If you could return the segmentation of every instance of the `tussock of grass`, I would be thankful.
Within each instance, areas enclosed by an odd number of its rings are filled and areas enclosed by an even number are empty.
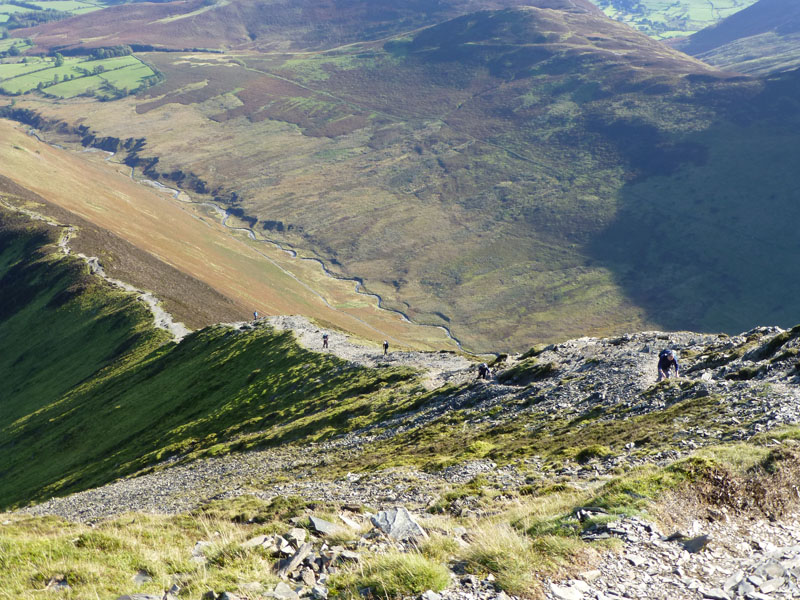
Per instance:
[[[411,553],[391,553],[375,557],[367,561],[359,572],[336,578],[334,585],[340,596],[350,595],[357,597],[360,589],[369,589],[374,595],[387,598],[396,598],[412,595],[418,595],[428,590],[441,591],[450,583],[449,569],[419,553]]]

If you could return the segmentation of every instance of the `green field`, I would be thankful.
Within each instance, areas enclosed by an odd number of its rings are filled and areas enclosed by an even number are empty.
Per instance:
[[[102,4],[87,2],[82,2],[75,0],[38,0],[30,3],[39,7],[44,10],[51,9],[65,12],[69,12],[73,14],[82,14],[105,8]]]
[[[93,91],[102,96],[113,96],[113,91],[100,89],[109,84],[115,88],[132,90],[141,86],[145,78],[155,75],[152,69],[131,55],[98,60],[88,60],[84,58],[66,58],[61,67],[56,67],[55,59],[30,58],[27,63],[16,60],[7,59],[0,64],[0,87],[5,93],[14,95],[27,93],[37,89],[40,83],[44,86],[41,90],[49,95],[64,98],[73,97]],[[102,73],[97,73],[97,69],[102,69]]]
[[[0,41],[0,53],[5,52],[11,48],[12,46],[16,45],[20,51],[23,51],[32,45],[26,40],[19,38],[15,38],[11,37]]]
[[[660,39],[690,35],[704,28],[715,24],[725,18],[755,3],[755,0],[717,0],[712,3],[707,0],[643,0],[633,3],[622,0],[590,0],[604,10],[610,17],[628,24],[653,37]]]

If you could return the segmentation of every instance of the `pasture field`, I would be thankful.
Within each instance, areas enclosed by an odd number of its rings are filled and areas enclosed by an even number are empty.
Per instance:
[[[144,78],[154,75],[153,69],[142,63],[134,64],[108,72],[108,71],[97,77],[102,80],[107,82],[118,88],[124,88],[133,89],[137,87]]]
[[[633,3],[622,0],[592,0],[592,2],[604,10],[606,14],[615,19],[626,23],[658,39],[689,35],[714,24],[755,3],[755,0],[716,0],[712,3],[707,0],[643,0]]]
[[[0,3],[0,14],[4,14],[9,15],[15,13],[26,12],[30,10],[16,5],[4,3]]]
[[[82,14],[104,8],[103,3],[83,2],[76,0],[34,0],[31,4],[38,6],[43,10],[56,10],[64,12],[69,12],[73,14]]]
[[[29,59],[27,64],[17,61],[0,64],[0,88],[10,94],[22,94],[35,90],[40,83],[45,84],[46,94],[63,98],[71,98],[85,93],[91,90],[99,90],[104,83],[109,83],[116,88],[134,89],[140,86],[143,79],[155,75],[152,69],[133,56],[124,56],[98,60],[87,60],[83,58],[65,58],[62,66],[56,68],[54,59]],[[99,67],[103,67],[102,75],[94,71]],[[57,76],[59,81],[53,84]]]
[[[16,45],[21,52],[31,47],[31,44],[27,41],[23,39],[10,37],[4,40],[0,40],[0,52],[4,52],[8,50],[13,46]],[[1,18],[4,15],[0,15]]]

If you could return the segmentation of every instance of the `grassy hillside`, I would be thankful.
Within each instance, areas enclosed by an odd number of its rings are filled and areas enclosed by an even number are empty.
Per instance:
[[[334,427],[341,430],[393,412],[410,402],[411,393],[395,398],[372,393],[388,383],[412,379],[410,371],[394,369],[371,371],[352,367],[330,356],[321,357],[298,348],[289,333],[278,334],[265,327],[246,334],[221,326],[197,332],[178,346],[166,342],[166,334],[151,327],[149,313],[130,295],[114,291],[88,273],[81,260],[52,254],[52,235],[3,213],[1,274],[4,293],[0,305],[0,374],[4,382],[0,456],[5,484],[0,495],[0,505],[92,487],[176,454],[196,454],[229,447],[234,439],[239,447],[280,443],[299,438],[323,439]]]
[[[591,0],[611,17],[626,23],[647,34],[658,39],[666,39],[690,35],[704,28],[713,26],[720,21],[754,3],[757,0],[717,0],[712,3],[704,0],[681,0],[673,2],[666,2],[662,0],[639,0],[635,2],[623,0]]]
[[[762,74],[784,71],[797,68],[800,64],[800,6],[790,0],[760,0],[751,6],[675,44],[677,48],[719,68],[749,74]]]

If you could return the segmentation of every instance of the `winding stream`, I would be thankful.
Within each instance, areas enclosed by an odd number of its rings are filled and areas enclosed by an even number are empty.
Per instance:
[[[182,203],[208,207],[221,218],[221,224],[229,230],[246,234],[250,240],[271,245],[281,251],[298,260],[315,262],[325,275],[339,281],[354,283],[354,291],[359,294],[373,298],[378,308],[399,315],[403,321],[422,327],[435,328],[445,332],[448,338],[455,343],[459,350],[467,352],[459,339],[455,337],[447,326],[426,324],[413,321],[407,314],[396,308],[385,306],[383,299],[379,294],[365,290],[362,278],[356,277],[348,277],[342,276],[330,270],[323,260],[315,257],[307,257],[301,256],[293,248],[284,246],[278,241],[258,236],[252,228],[231,225],[227,222],[234,215],[222,205],[211,201],[194,201],[186,193],[151,179],[135,179],[133,167],[129,176],[137,181],[170,194],[173,198]],[[340,311],[336,307],[332,306],[323,295],[270,258],[266,253],[257,250],[259,254],[322,300],[325,305],[333,310]],[[386,335],[367,322],[355,316],[348,313],[348,316],[355,319],[379,333]]]

